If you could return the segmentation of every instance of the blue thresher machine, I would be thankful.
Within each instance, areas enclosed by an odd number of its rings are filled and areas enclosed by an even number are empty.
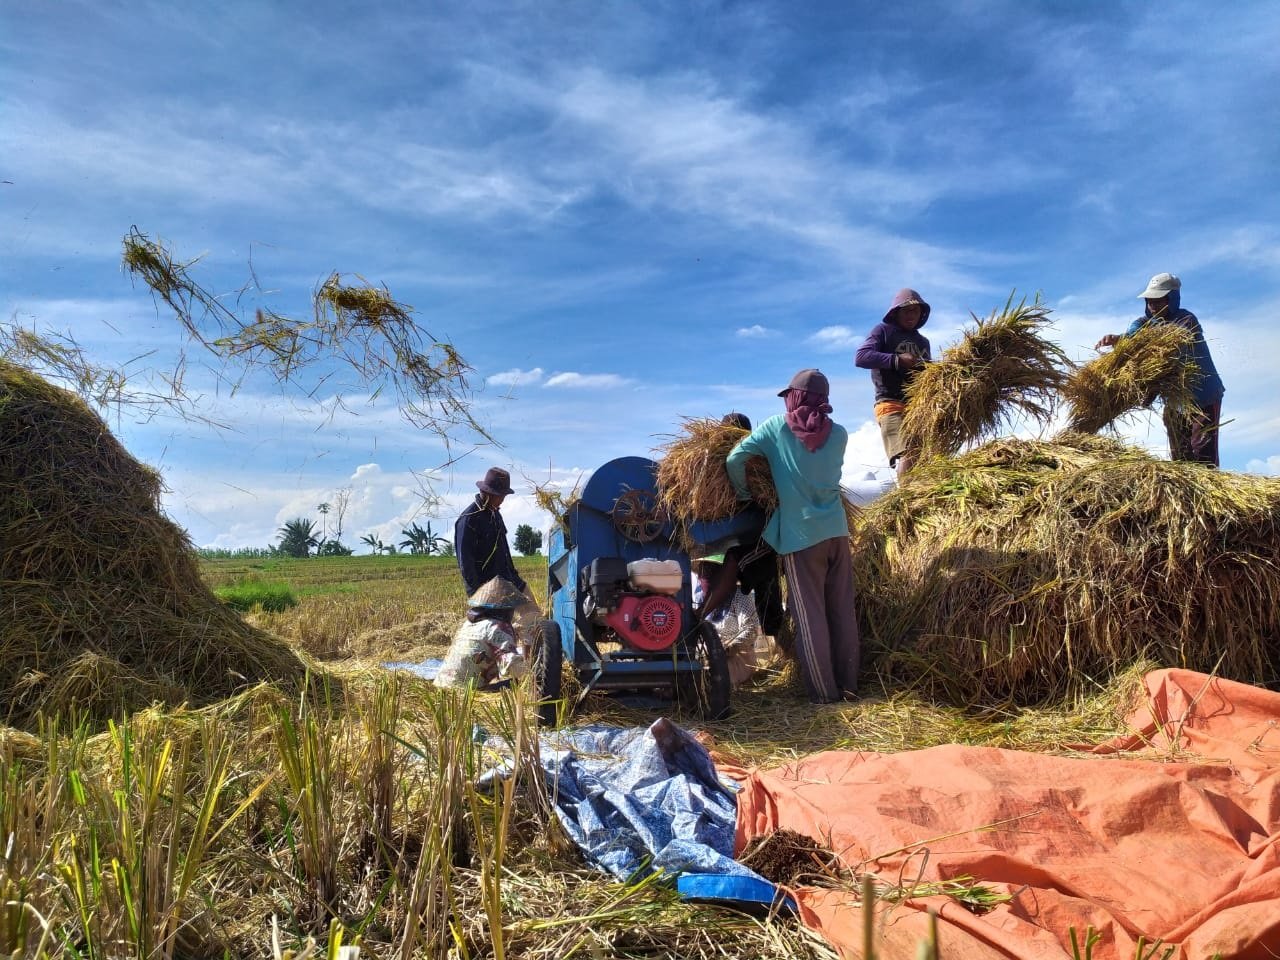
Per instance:
[[[726,656],[714,627],[698,621],[693,612],[690,557],[681,544],[689,541],[712,553],[760,534],[765,517],[758,508],[750,507],[724,521],[688,523],[685,538],[678,537],[675,522],[660,509],[656,494],[656,462],[643,457],[622,457],[598,467],[549,539],[548,560],[550,619],[543,622],[535,663],[543,724],[554,724],[565,662],[571,665],[581,687],[580,699],[592,691],[625,691],[644,696],[664,695],[715,720],[728,714],[731,688]]]

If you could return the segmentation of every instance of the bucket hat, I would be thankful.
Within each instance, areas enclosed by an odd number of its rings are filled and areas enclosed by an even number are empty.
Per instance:
[[[1145,290],[1138,295],[1138,299],[1159,299],[1168,296],[1171,292],[1179,290],[1182,284],[1178,277],[1170,273],[1165,272],[1154,275],[1150,280]]]
[[[830,391],[828,378],[816,368],[809,368],[800,371],[794,375],[788,386],[777,394],[780,397],[785,397],[790,390],[802,390],[828,397]]]
[[[483,479],[476,482],[476,486],[485,493],[497,496],[505,496],[513,493],[510,481],[510,475],[508,471],[497,467],[491,467],[487,471]]]
[[[469,608],[503,610],[514,609],[526,601],[524,594],[511,582],[501,577],[494,577],[476,590],[468,599],[467,604]]]

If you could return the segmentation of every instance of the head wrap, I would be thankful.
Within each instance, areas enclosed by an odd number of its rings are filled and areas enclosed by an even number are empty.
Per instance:
[[[786,410],[785,420],[788,426],[809,452],[815,452],[826,443],[832,428],[832,422],[828,415],[833,409],[827,401],[827,395],[799,389],[790,389],[786,394],[784,399]]]

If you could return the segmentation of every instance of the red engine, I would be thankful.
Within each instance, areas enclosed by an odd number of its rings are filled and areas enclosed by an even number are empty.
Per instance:
[[[649,651],[661,651],[675,643],[681,632],[681,605],[670,596],[622,594],[618,599],[617,606],[604,615],[604,623],[615,631],[622,640],[639,649]]]

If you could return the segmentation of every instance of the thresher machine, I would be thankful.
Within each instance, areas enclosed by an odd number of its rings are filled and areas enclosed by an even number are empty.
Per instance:
[[[728,714],[731,686],[726,656],[715,628],[694,617],[690,556],[681,543],[691,543],[711,553],[760,534],[765,515],[753,506],[728,519],[712,523],[692,522],[679,537],[675,523],[658,505],[655,461],[640,457],[622,457],[598,467],[549,537],[548,564],[550,619],[543,622],[535,664],[543,724],[553,724],[566,662],[572,667],[580,685],[579,701],[592,691],[623,692],[639,697],[673,699],[713,720]]]

